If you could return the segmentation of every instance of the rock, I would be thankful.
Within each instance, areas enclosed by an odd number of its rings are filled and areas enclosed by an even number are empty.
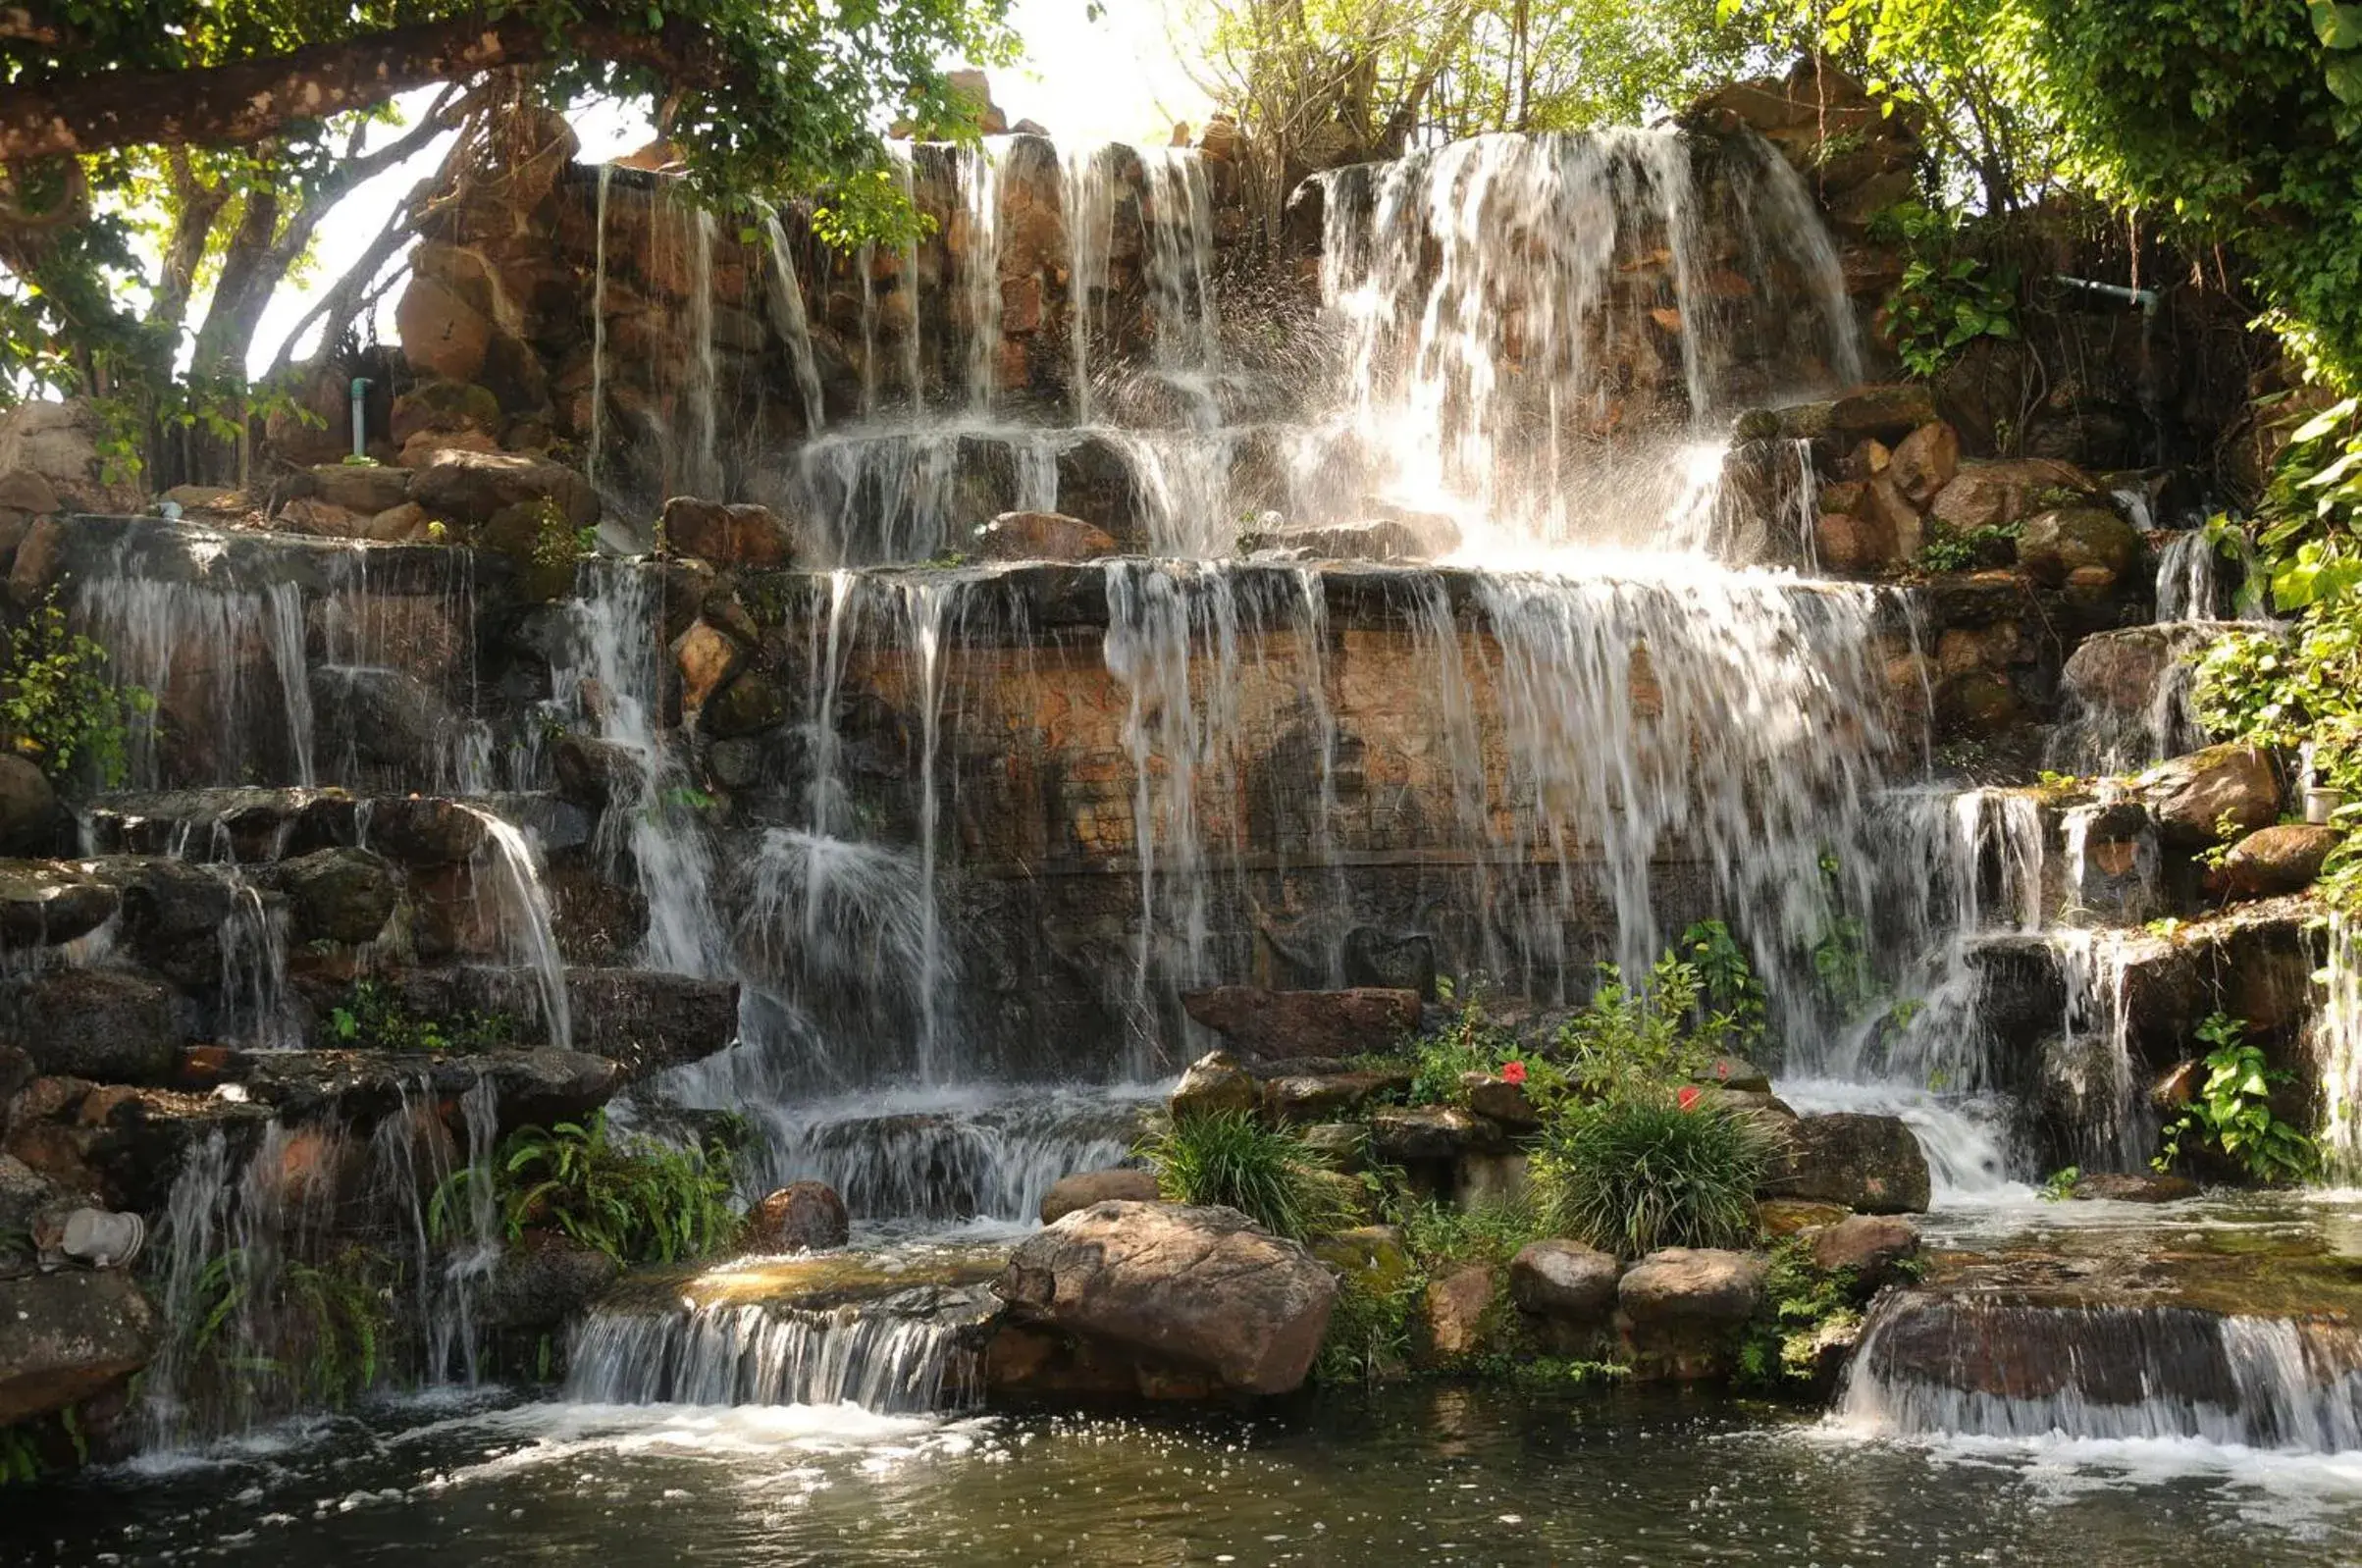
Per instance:
[[[980,559],[991,561],[1041,560],[1075,562],[1096,559],[1117,553],[1121,548],[1115,538],[1091,523],[1056,512],[1019,511],[1002,513],[976,531],[976,553]]]
[[[722,568],[778,568],[791,564],[798,550],[794,531],[766,507],[751,504],[729,504],[688,497],[675,497],[665,501],[659,527],[666,549],[672,553],[696,557]]]
[[[1303,1127],[1298,1134],[1298,1140],[1311,1154],[1331,1168],[1344,1174],[1358,1173],[1366,1168],[1368,1148],[1366,1127],[1354,1123],[1326,1123]]]
[[[1266,527],[1244,534],[1238,544],[1245,553],[1267,550],[1291,551],[1300,559],[1364,561],[1386,563],[1428,560],[1458,547],[1459,530],[1445,518],[1438,524],[1386,517],[1347,523]]]
[[[740,992],[737,982],[637,968],[569,967],[565,976],[575,1046],[615,1064],[622,1083],[637,1083],[671,1068],[703,1060],[730,1046],[737,1038]]]
[[[2280,824],[2252,832],[2233,845],[2222,862],[2220,884],[2231,896],[2245,899],[2297,893],[2317,880],[2327,857],[2344,840],[2341,831],[2325,825]]]
[[[1811,1242],[1813,1265],[1824,1272],[1850,1271],[1863,1294],[1868,1294],[1904,1277],[1903,1265],[1919,1255],[1920,1239],[1916,1228],[1905,1219],[1888,1216],[1854,1215],[1820,1229]]]
[[[2221,842],[2218,825],[2227,819],[2238,835],[2257,832],[2276,823],[2282,801],[2281,786],[2270,756],[2259,748],[2232,744],[2210,747],[2167,761],[2137,776],[2136,785],[2168,847],[2189,854]]]
[[[68,943],[97,928],[116,914],[121,902],[117,889],[99,877],[71,865],[34,862],[0,862],[0,951]]]
[[[1766,1194],[1835,1203],[1868,1214],[1917,1213],[1926,1211],[1931,1190],[1927,1163],[1909,1127],[1900,1118],[1855,1112],[1799,1117],[1764,1182]]]
[[[22,757],[0,753],[0,854],[36,852],[54,845],[62,810],[52,786],[36,764]]]
[[[551,502],[558,520],[569,530],[597,523],[601,507],[596,494],[579,473],[546,459],[510,453],[445,450],[424,468],[415,469],[408,497],[432,515],[482,528],[506,507]]]
[[[2092,1173],[2078,1176],[2070,1193],[2072,1200],[2110,1201],[2153,1204],[2178,1201],[2197,1196],[2201,1190],[2197,1182],[2185,1177],[2152,1173],[2140,1174]]]
[[[389,439],[403,451],[403,467],[424,466],[409,460],[409,449],[414,440],[425,435],[469,436],[490,442],[502,426],[503,416],[497,395],[485,387],[461,381],[429,380],[420,382],[394,399],[391,408]],[[473,449],[496,450],[498,445],[489,444]]]
[[[56,517],[34,519],[18,545],[8,580],[10,599],[21,607],[29,607],[41,601],[57,583],[67,540],[64,524]]]
[[[1829,431],[1844,436],[1900,436],[1936,421],[1932,396],[1924,386],[1909,383],[1859,387],[1830,402],[1827,418]]]
[[[413,502],[406,501],[371,516],[366,526],[365,537],[376,543],[415,543],[427,541],[431,537],[430,520],[424,508]]]
[[[748,670],[727,684],[700,709],[700,732],[720,739],[757,734],[775,729],[786,721],[789,714],[789,702],[777,682],[758,672]]]
[[[1892,535],[1872,518],[1844,511],[1830,511],[1819,514],[1814,526],[1814,547],[1820,565],[1827,570],[1849,574],[1871,573],[1895,563],[1896,551]]]
[[[1280,1060],[1298,1057],[1346,1057],[1389,1050],[1418,1027],[1421,998],[1414,990],[1367,987],[1334,991],[1279,991],[1247,986],[1225,986],[1182,995],[1182,1004],[1191,1019],[1223,1035],[1248,1060]]]
[[[367,846],[405,866],[432,866],[463,862],[478,855],[491,836],[484,818],[455,802],[438,798],[408,797],[378,800],[372,804],[365,832]]]
[[[1197,1060],[1185,1072],[1167,1104],[1175,1121],[1227,1112],[1253,1112],[1261,1102],[1261,1087],[1228,1053],[1216,1050]]]
[[[1485,1346],[1491,1311],[1498,1283],[1494,1267],[1480,1262],[1461,1265],[1429,1281],[1420,1301],[1421,1349],[1432,1362],[1446,1362],[1472,1355]]]
[[[529,1230],[522,1239],[501,1248],[474,1309],[479,1327],[504,1332],[549,1332],[562,1330],[579,1318],[622,1274],[620,1263],[594,1247],[549,1230]]]
[[[1476,1115],[1511,1130],[1529,1130],[1541,1125],[1541,1117],[1529,1101],[1522,1083],[1510,1083],[1492,1073],[1463,1074],[1462,1081],[1469,1109]]]
[[[1409,1283],[1415,1271],[1404,1232],[1397,1226],[1368,1225],[1335,1232],[1310,1243],[1312,1254],[1345,1281],[1375,1295],[1391,1296]]]
[[[1377,1157],[1388,1162],[1454,1159],[1465,1153],[1495,1151],[1502,1147],[1501,1131],[1493,1124],[1454,1106],[1384,1107],[1371,1116],[1368,1146]]]
[[[672,654],[681,679],[681,701],[684,708],[701,708],[712,694],[738,673],[744,654],[737,642],[701,618],[695,622],[672,644]]]
[[[1050,1188],[1040,1204],[1039,1215],[1042,1225],[1052,1225],[1068,1214],[1105,1201],[1161,1202],[1161,1196],[1156,1174],[1147,1170],[1121,1168],[1070,1175],[1059,1179]]]
[[[318,498],[353,512],[371,516],[406,502],[412,477],[407,470],[371,463],[317,464],[308,471]]]
[[[87,398],[27,399],[0,414],[0,474],[28,474],[47,485],[54,512],[132,513],[144,506],[146,496],[133,475],[120,474],[106,449],[114,435],[107,419]],[[38,497],[29,483],[20,481],[27,497]]]
[[[62,508],[54,487],[43,475],[26,470],[0,472],[0,511],[20,514],[26,519],[58,513]]]
[[[2025,705],[2014,686],[2007,680],[1986,670],[1970,669],[1946,677],[1936,690],[1936,715],[1945,734],[1988,738],[2017,725],[2026,717]]]
[[[1842,1205],[1800,1199],[1759,1199],[1758,1206],[1758,1223],[1764,1234],[1776,1239],[1834,1225],[1846,1219],[1851,1212]]]
[[[404,469],[420,469],[431,465],[445,452],[470,452],[493,453],[502,450],[499,442],[492,434],[471,430],[425,430],[412,435],[400,447],[396,462]]]
[[[2018,560],[2036,581],[2055,587],[2069,584],[2103,592],[2126,579],[2140,558],[2140,538],[2129,523],[2110,508],[2078,504],[2041,512],[2026,522],[2018,544]]]
[[[1716,1249],[1667,1248],[1649,1254],[1624,1273],[1618,1284],[1618,1302],[1638,1363],[1645,1371],[1684,1381],[1721,1376],[1729,1369],[1739,1337],[1762,1301],[1765,1264],[1756,1255]]]
[[[1693,1081],[1736,1094],[1769,1094],[1772,1087],[1766,1071],[1744,1059],[1724,1054],[1707,1063],[1694,1074]]]
[[[63,1410],[97,1394],[143,1367],[156,1351],[157,1333],[154,1312],[128,1273],[72,1271],[0,1281],[0,1427]]]
[[[298,944],[319,941],[353,945],[377,939],[398,901],[402,883],[391,863],[380,855],[358,848],[330,848],[282,862],[270,869],[270,882],[287,896],[289,908],[289,939]]]
[[[1457,1155],[1451,1170],[1451,1194],[1454,1205],[1464,1213],[1476,1214],[1524,1204],[1530,1193],[1530,1159],[1525,1153],[1473,1150]]]
[[[1548,1239],[1528,1244],[1518,1252],[1509,1267],[1510,1297],[1521,1310],[1537,1316],[1587,1324],[1604,1323],[1615,1311],[1621,1267],[1615,1257],[1571,1239]]]
[[[619,783],[626,797],[638,786],[639,764],[630,753],[620,746],[568,730],[553,745],[551,755],[559,797],[588,810],[604,810]]]
[[[299,496],[287,500],[271,518],[272,525],[280,531],[319,538],[345,539],[365,537],[372,515],[335,504],[316,496]]]
[[[415,272],[395,307],[395,325],[405,360],[413,369],[459,383],[470,383],[483,371],[497,328],[462,292],[444,280]]]
[[[432,772],[439,754],[459,722],[442,696],[417,676],[399,668],[332,664],[310,670],[309,680],[316,718],[317,746],[324,758],[342,755],[354,761],[397,770],[407,777]]]
[[[40,1072],[109,1082],[161,1082],[169,1075],[184,1040],[175,1019],[174,993],[166,984],[145,975],[122,969],[69,968],[31,980],[15,1004],[17,1027],[24,1046]]]
[[[1936,497],[1931,508],[1934,518],[1960,533],[2021,520],[2047,508],[2098,496],[2098,486],[2090,475],[2071,464],[2040,458],[2024,458],[1966,463]]]
[[[834,1189],[817,1180],[801,1180],[767,1194],[750,1214],[746,1242],[750,1250],[761,1253],[783,1253],[829,1249],[844,1246],[849,1238],[849,1216],[844,1202]]]
[[[1233,1210],[1110,1200],[1076,1212],[1022,1242],[992,1287],[1019,1320],[1051,1327],[1162,1362],[1209,1372],[1230,1390],[1258,1394],[1283,1393],[1297,1387],[1308,1373],[1326,1332],[1338,1288],[1334,1277],[1301,1245],[1270,1235]]]
[[[1924,510],[1958,475],[1960,464],[1960,440],[1957,431],[1948,423],[1937,419],[1916,429],[1894,448],[1886,475],[1911,504]]]
[[[1357,1113],[1382,1094],[1407,1087],[1411,1074],[1398,1071],[1362,1071],[1329,1074],[1292,1074],[1270,1079],[1262,1085],[1263,1107],[1279,1122],[1323,1123]]]

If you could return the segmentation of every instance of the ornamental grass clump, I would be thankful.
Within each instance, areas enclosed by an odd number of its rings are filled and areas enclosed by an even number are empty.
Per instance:
[[[1135,1152],[1155,1168],[1161,1194],[1170,1201],[1193,1205],[1218,1205],[1236,1209],[1277,1235],[1302,1240],[1351,1226],[1358,1220],[1344,1190],[1349,1181],[1291,1134],[1263,1124],[1250,1111],[1229,1110],[1180,1116],[1143,1141]]]
[[[1666,1246],[1744,1247],[1753,1241],[1757,1226],[1755,1196],[1775,1152],[1775,1138],[1755,1116],[1694,1086],[1675,1093],[1636,1094],[1570,1106],[1548,1126],[1533,1164],[1533,1178],[1553,1230],[1629,1259]]]

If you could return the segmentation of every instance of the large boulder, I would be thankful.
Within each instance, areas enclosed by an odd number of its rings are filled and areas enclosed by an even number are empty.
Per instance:
[[[2073,586],[2103,592],[2124,581],[2139,561],[2141,547],[2137,531],[2113,509],[2094,505],[2071,505],[2043,511],[2025,523],[2017,548],[2020,562],[2035,580],[2049,587]]]
[[[2098,486],[2090,475],[2071,464],[2039,457],[1964,463],[1954,478],[1937,495],[1931,507],[1934,518],[1961,532],[2021,521],[2043,510],[2099,494]]]
[[[1191,1019],[1225,1036],[1245,1057],[1259,1061],[1313,1057],[1339,1058],[1391,1049],[1419,1025],[1420,998],[1416,991],[1370,986],[1333,991],[1279,991],[1247,986],[1224,986],[1183,995],[1182,1002]]]
[[[535,1229],[518,1242],[501,1248],[475,1311],[478,1326],[498,1332],[559,1332],[581,1316],[619,1277],[622,1267],[604,1252],[560,1234]]]
[[[15,1024],[22,1042],[41,1073],[112,1082],[159,1082],[169,1074],[184,1039],[176,1019],[175,995],[169,986],[145,974],[120,969],[69,968],[33,980],[15,1002]]]
[[[1838,397],[1827,406],[1827,430],[1846,437],[1899,437],[1936,421],[1933,398],[1925,387],[1915,382],[1858,387]]]
[[[1371,1152],[1380,1159],[1391,1162],[1454,1160],[1469,1154],[1498,1152],[1506,1143],[1497,1124],[1458,1107],[1435,1106],[1380,1108],[1370,1119],[1368,1139]]]
[[[1107,532],[1084,520],[1056,512],[1019,511],[999,514],[976,532],[976,553],[980,559],[991,561],[1054,561],[1076,562],[1101,558],[1119,552],[1119,542]]]
[[[1763,1185],[1766,1194],[1839,1204],[1865,1214],[1924,1213],[1930,1198],[1930,1176],[1926,1160],[1909,1126],[1900,1118],[1861,1113],[1837,1113],[1800,1117],[1789,1128],[1785,1144]]]
[[[1174,1364],[1207,1374],[1224,1389],[1256,1395],[1287,1392],[1302,1384],[1325,1336],[1338,1286],[1331,1273],[1301,1245],[1269,1234],[1234,1210],[1110,1200],[1074,1213],[1023,1241],[992,1287],[1018,1319],[1121,1349],[1157,1364]]]
[[[1739,1338],[1762,1302],[1766,1265],[1758,1255],[1715,1249],[1667,1248],[1649,1254],[1623,1274],[1617,1286],[1618,1302],[1637,1364],[1647,1373],[1685,1381],[1726,1375],[1734,1361]]]
[[[1210,1052],[1190,1066],[1169,1099],[1168,1110],[1176,1121],[1227,1112],[1247,1112],[1255,1110],[1261,1102],[1262,1091],[1259,1083],[1224,1051]]]
[[[2296,893],[2316,881],[2329,855],[2344,840],[2341,831],[2325,825],[2280,824],[2254,831],[2233,845],[2223,862],[2219,878],[2225,891],[2232,897],[2253,898]]]
[[[1813,1266],[1825,1272],[1850,1274],[1860,1293],[1867,1294],[1904,1278],[1909,1264],[1917,1258],[1920,1247],[1919,1231],[1907,1220],[1893,1216],[1851,1215],[1815,1232],[1810,1245]]]
[[[1953,426],[1939,419],[1920,426],[1894,447],[1885,476],[1914,507],[1926,508],[1959,473],[1961,454],[1960,437]]]
[[[1468,1262],[1433,1277],[1419,1298],[1420,1348],[1431,1363],[1449,1363],[1475,1354],[1484,1348],[1492,1326],[1492,1310],[1499,1285],[1495,1268],[1484,1262]]]
[[[1605,1323],[1616,1309],[1621,1267],[1615,1257],[1581,1242],[1568,1239],[1548,1239],[1528,1244],[1516,1254],[1508,1270],[1511,1298],[1522,1311],[1538,1317],[1594,1326]]]
[[[733,504],[676,496],[665,502],[659,524],[666,549],[674,553],[699,558],[724,568],[773,569],[791,564],[798,550],[795,530],[765,507],[749,503]]]
[[[131,1277],[122,1271],[72,1271],[0,1281],[0,1427],[62,1410],[98,1393],[146,1365],[158,1345],[155,1314]]]
[[[740,995],[737,982],[637,968],[570,967],[564,975],[576,1047],[616,1063],[622,1083],[636,1083],[667,1069],[706,1059],[730,1046],[737,1038]]]
[[[405,469],[371,463],[348,462],[314,465],[308,472],[314,495],[325,502],[366,515],[374,515],[406,502],[412,475]]]
[[[2137,791],[2159,824],[2161,837],[2170,848],[2191,853],[2215,845],[2222,838],[2218,825],[2227,819],[2238,834],[2254,833],[2277,822],[2283,794],[2271,757],[2257,747],[2233,744],[2212,747],[2169,760],[2138,776]]]
[[[140,510],[147,497],[134,476],[107,454],[115,434],[105,416],[86,398],[24,400],[0,415],[0,475],[25,474],[35,476],[45,485],[56,510],[121,514]]]
[[[1316,1073],[1291,1073],[1272,1078],[1262,1085],[1263,1106],[1274,1119],[1285,1122],[1310,1124],[1329,1123],[1357,1114],[1385,1095],[1407,1087],[1412,1077],[1408,1071],[1396,1070]]]
[[[432,515],[475,527],[486,526],[506,507],[551,505],[557,520],[569,531],[598,522],[601,503],[589,483],[573,470],[543,458],[511,453],[444,450],[427,465],[414,471],[408,497]]]
[[[750,1216],[746,1240],[749,1250],[761,1253],[785,1253],[821,1250],[844,1246],[849,1238],[849,1217],[845,1203],[834,1189],[817,1180],[800,1180],[772,1192],[758,1203]]]
[[[20,949],[70,942],[97,928],[116,913],[121,899],[117,889],[103,879],[71,863],[0,862],[0,949]]]
[[[47,778],[34,763],[24,758],[0,753],[0,855],[34,854],[58,847],[59,828],[71,824],[71,815],[64,812]]]
[[[1066,1215],[1107,1201],[1156,1202],[1162,1200],[1156,1174],[1143,1169],[1120,1168],[1076,1174],[1062,1177],[1047,1190],[1039,1207],[1039,1219],[1044,1226],[1054,1224]]]
[[[401,881],[389,861],[368,850],[341,847],[325,849],[280,862],[270,872],[272,882],[288,898],[290,915],[289,936],[298,943],[324,941],[341,944],[359,944],[377,938],[400,897]]]

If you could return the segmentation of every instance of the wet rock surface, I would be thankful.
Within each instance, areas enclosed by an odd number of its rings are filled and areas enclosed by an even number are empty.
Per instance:
[[[102,1391],[144,1366],[156,1350],[158,1326],[151,1308],[129,1273],[71,1271],[0,1281],[0,1426],[62,1410]]]

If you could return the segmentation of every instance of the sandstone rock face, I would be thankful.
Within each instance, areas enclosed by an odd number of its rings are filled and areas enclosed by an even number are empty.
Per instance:
[[[1233,1210],[1114,1201],[1074,1212],[1022,1243],[992,1288],[1019,1318],[1167,1363],[1210,1373],[1225,1389],[1253,1394],[1284,1393],[1301,1385],[1320,1347],[1338,1289],[1334,1277],[1300,1245],[1272,1236]]]
[[[789,565],[797,551],[794,531],[766,507],[751,504],[728,504],[688,497],[675,497],[665,502],[660,525],[669,551],[699,558],[724,568],[774,568]]]
[[[28,607],[39,601],[57,583],[66,546],[65,527],[57,517],[43,517],[33,520],[18,543],[8,579],[9,598],[20,606]]]
[[[1270,1079],[1261,1088],[1264,1108],[1280,1121],[1319,1124],[1358,1112],[1382,1093],[1408,1086],[1409,1073],[1376,1071],[1318,1074],[1293,1074]]]
[[[1843,436],[1900,436],[1936,421],[1932,396],[1923,385],[1907,383],[1857,388],[1834,400],[1828,408],[1828,429]]]
[[[106,420],[88,400],[79,397],[57,401],[37,399],[23,401],[0,415],[0,475],[21,473],[34,476],[46,486],[57,510],[104,513],[136,512],[145,502],[145,493],[131,476],[112,477],[101,445],[111,435]],[[25,491],[29,497],[33,488],[26,483]]]
[[[1169,1100],[1169,1112],[1177,1120],[1228,1112],[1252,1112],[1259,1105],[1262,1091],[1256,1081],[1226,1053],[1218,1051],[1203,1056],[1187,1070]]]
[[[431,798],[406,798],[377,802],[368,820],[367,842],[372,849],[406,866],[427,866],[464,862],[482,851],[490,838],[485,819],[449,801]]]
[[[1899,1118],[1854,1113],[1800,1117],[1790,1131],[1788,1144],[1765,1182],[1765,1191],[1784,1197],[1822,1201],[1872,1214],[1919,1213],[1929,1206],[1930,1179],[1925,1159],[1909,1128]]]
[[[2324,825],[2282,824],[2259,829],[2234,844],[2224,861],[2221,875],[2226,890],[2235,897],[2257,898],[2299,892],[2316,880],[2329,854],[2343,840],[2339,830]]]
[[[1521,1310],[1542,1317],[1592,1323],[1604,1322],[1616,1309],[1621,1267],[1615,1258],[1582,1242],[1565,1239],[1548,1239],[1529,1244],[1519,1251],[1509,1267],[1509,1286],[1512,1298]]]
[[[1095,559],[1117,553],[1121,546],[1114,537],[1091,523],[1057,512],[1003,512],[976,533],[976,552],[980,559],[995,561],[1039,560],[1075,562]]]
[[[2097,495],[2098,487],[2090,475],[2073,465],[2039,457],[1965,463],[1954,479],[1934,497],[1932,514],[1947,526],[1963,531],[2022,520],[2062,499]]]
[[[0,1427],[63,1409],[99,1392],[146,1364],[157,1348],[155,1314],[129,1273],[69,1271],[0,1282]]]
[[[1420,1000],[1416,991],[1370,987],[1332,991],[1278,991],[1246,986],[1224,986],[1182,996],[1183,1006],[1193,1019],[1222,1034],[1249,1060],[1276,1060],[1305,1057],[1338,1058],[1386,1050],[1418,1026]]]
[[[2092,1173],[2078,1176],[2069,1196],[2073,1200],[2147,1203],[2174,1202],[2197,1196],[2201,1190],[2198,1183],[2186,1177],[2152,1173],[2139,1174]]]
[[[1046,1227],[1072,1213],[1104,1201],[1160,1202],[1158,1182],[1154,1172],[1136,1169],[1113,1169],[1104,1171],[1073,1174],[1057,1180],[1043,1196],[1038,1217]]]
[[[1823,1271],[1851,1271],[1861,1290],[1866,1293],[1903,1277],[1902,1266],[1918,1255],[1921,1240],[1916,1228],[1908,1221],[1892,1216],[1853,1215],[1825,1228],[1813,1237],[1811,1249],[1814,1265]]]
[[[438,750],[458,720],[449,706],[433,687],[405,669],[329,664],[309,672],[315,708],[316,744],[323,755],[404,771],[409,777],[432,769]]]
[[[339,463],[315,465],[308,471],[316,496],[326,502],[370,516],[407,501],[411,476],[405,469],[372,464]]]
[[[842,1198],[832,1188],[817,1180],[803,1180],[774,1191],[761,1201],[750,1216],[747,1243],[752,1252],[783,1253],[843,1247],[849,1237],[849,1216]]]
[[[453,287],[433,277],[413,275],[395,308],[396,329],[408,363],[422,371],[460,383],[468,383],[482,372],[495,331],[494,324]]]
[[[1732,1364],[1738,1338],[1763,1299],[1764,1261],[1749,1254],[1715,1249],[1667,1248],[1648,1255],[1623,1274],[1618,1285],[1618,1302],[1638,1364],[1646,1370],[1681,1381],[1722,1376]]]
[[[638,1082],[670,1068],[705,1059],[728,1047],[738,1036],[739,987],[737,982],[636,968],[569,967],[565,977],[576,1047],[615,1064],[622,1083]]]
[[[1495,1270],[1485,1263],[1468,1263],[1431,1281],[1421,1298],[1420,1325],[1423,1350],[1432,1361],[1443,1362],[1473,1355],[1484,1347],[1488,1314],[1498,1286]]]
[[[579,473],[545,459],[518,454],[448,449],[437,453],[432,463],[414,471],[408,497],[433,515],[472,526],[484,526],[505,507],[550,502],[566,528],[579,528],[597,522],[600,508],[596,494]]]
[[[1938,494],[1957,477],[1960,465],[1960,440],[1957,431],[1948,423],[1939,420],[1918,427],[1893,449],[1888,475],[1901,494],[1916,507],[1923,508],[1932,504]]]
[[[2039,582],[2055,587],[2069,584],[2105,591],[2126,579],[2139,559],[2141,548],[2138,533],[2111,508],[2077,505],[2043,511],[2025,523],[2018,548],[2019,562]]]
[[[2275,823],[2281,808],[2281,787],[2270,757],[2258,748],[2224,744],[2170,760],[2140,775],[2136,783],[2169,847],[2188,852],[2206,848],[2218,842],[2218,824],[2227,818],[2241,833],[2254,833]]]
[[[168,1075],[183,1039],[176,1022],[173,991],[158,980],[126,969],[64,969],[33,981],[15,1005],[15,1022],[25,1047],[41,1072],[113,1082],[158,1082]]]

